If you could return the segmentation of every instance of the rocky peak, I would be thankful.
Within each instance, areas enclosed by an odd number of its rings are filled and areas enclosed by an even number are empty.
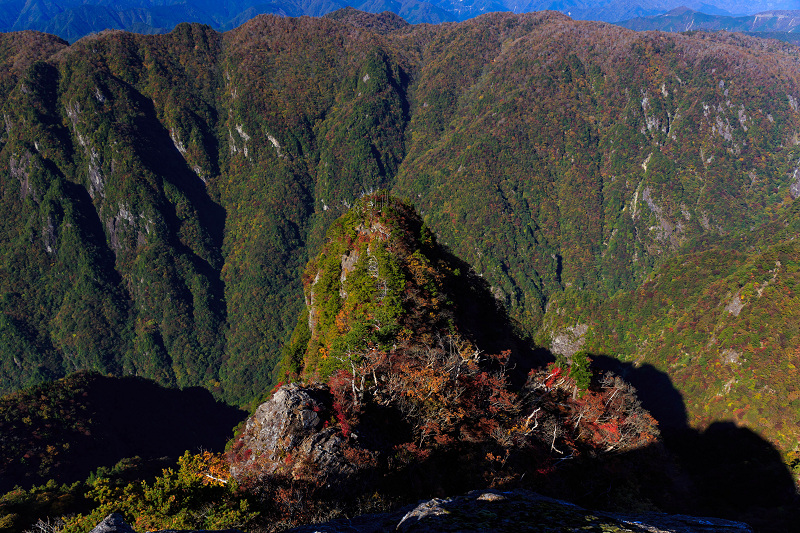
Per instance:
[[[327,240],[319,254],[308,263],[303,277],[307,317],[299,319],[298,328],[306,333],[295,335],[291,346],[283,351],[286,378],[292,375],[323,381],[336,370],[348,366],[345,362],[349,355],[372,346],[387,348],[397,344],[397,336],[404,328],[410,331],[412,322],[427,323],[435,327],[443,325],[452,305],[446,286],[446,279],[458,268],[445,260],[431,233],[411,206],[385,193],[380,192],[363,197],[344,215],[335,222],[327,234]]]
[[[519,339],[511,322],[484,279],[479,276],[465,263],[439,244],[420,216],[410,204],[380,192],[362,198],[332,225],[320,253],[308,263],[303,276],[306,306],[290,342],[282,349],[281,376],[287,380],[324,381],[338,370],[350,370],[352,362],[373,348],[390,352],[401,346],[413,344],[421,349],[432,347],[440,337],[454,334],[485,351],[499,352],[510,349],[521,383],[532,367],[544,363],[533,359],[530,344]]]

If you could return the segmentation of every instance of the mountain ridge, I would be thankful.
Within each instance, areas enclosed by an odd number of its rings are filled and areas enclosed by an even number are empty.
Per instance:
[[[90,3],[62,0],[47,3],[7,0],[0,4],[0,31],[19,31],[29,29],[52,33],[73,42],[84,36],[110,29],[125,30],[144,34],[167,33],[183,22],[202,23],[221,31],[228,31],[260,14],[268,14],[286,17],[310,16],[319,17],[344,8],[353,8],[373,13],[392,12],[413,23],[438,23],[462,21],[491,12],[523,13],[550,10],[558,11],[580,20],[597,20],[613,22],[640,17],[656,16],[680,7],[681,0],[618,0],[553,2],[549,0],[531,0],[521,3],[508,0],[481,0],[470,2],[459,0],[405,0],[401,2],[392,0],[369,0],[356,3],[345,0],[302,2],[294,0],[276,0],[266,3],[257,3],[241,0],[230,0],[220,3],[197,0],[190,2],[133,0],[111,4],[107,2]],[[694,2],[692,8],[710,15],[739,16],[732,13],[751,14],[769,9],[790,9],[796,6],[791,2],[722,2],[715,0],[709,3]]]
[[[747,16],[728,16],[712,15],[696,11],[684,6],[663,14],[647,17],[641,17],[615,22],[619,25],[637,31],[654,30],[674,32],[693,31],[723,31],[750,33],[794,33],[800,25],[800,11],[782,10],[773,10],[757,13]]]

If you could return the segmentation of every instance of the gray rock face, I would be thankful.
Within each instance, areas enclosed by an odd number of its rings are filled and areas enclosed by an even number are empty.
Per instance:
[[[585,343],[585,336],[589,328],[587,324],[579,324],[575,326],[569,327],[562,331],[553,338],[551,344],[551,352],[563,355],[569,359],[582,348]]]
[[[523,531],[616,531],[623,533],[752,533],[752,529],[746,524],[719,519],[650,513],[638,515],[625,515],[586,510],[570,503],[546,497],[530,491],[520,490],[505,492],[489,490],[471,492],[465,496],[425,501],[395,513],[372,515],[291,529],[292,533],[331,533],[342,531],[357,533],[376,533],[385,531],[442,533],[447,532],[481,532],[514,533]]]
[[[126,523],[121,514],[113,513],[109,515],[93,529],[90,533],[135,533],[133,529]]]
[[[332,479],[355,472],[355,468],[343,456],[344,438],[338,430],[327,426],[326,422],[331,415],[331,399],[327,387],[320,385],[301,387],[295,384],[290,384],[279,389],[270,400],[259,406],[254,415],[247,420],[245,429],[240,439],[243,459],[232,462],[231,470],[233,477],[240,481],[249,476],[259,476],[280,473],[289,474],[296,478],[308,477],[311,471]]]

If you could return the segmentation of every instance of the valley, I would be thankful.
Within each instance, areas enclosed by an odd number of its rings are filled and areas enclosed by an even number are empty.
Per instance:
[[[165,35],[139,35],[111,30],[70,43],[31,31],[0,34],[0,262],[0,390],[9,401],[85,370],[181,389],[204,388],[218,400],[254,410],[282,382],[326,381],[341,370],[346,353],[417,343],[430,347],[439,334],[457,333],[484,354],[515,353],[507,387],[518,395],[530,372],[589,358],[597,372],[611,370],[637,387],[639,398],[675,451],[709,434],[706,450],[717,450],[725,435],[759,450],[782,491],[797,479],[800,412],[798,302],[800,162],[800,51],[787,43],[728,33],[640,33],[603,23],[576,21],[553,11],[527,14],[492,13],[451,25],[411,25],[398,16],[342,10],[321,18],[260,16],[224,34],[199,24],[181,24]],[[350,247],[368,240],[353,213],[377,192],[404,215],[390,226],[414,234],[395,250]],[[460,438],[455,426],[438,433],[444,441]],[[312,310],[321,293],[329,304],[322,312]],[[344,287],[350,271],[363,285]]]

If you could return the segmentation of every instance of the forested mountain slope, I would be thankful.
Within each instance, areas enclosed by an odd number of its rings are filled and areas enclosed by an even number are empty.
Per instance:
[[[767,264],[758,257],[797,234],[793,203],[796,196],[796,53],[773,53],[787,47],[740,36],[632,34],[597,25],[571,23],[542,25],[526,35],[509,34],[484,22],[457,26],[447,38],[429,45],[429,53],[441,45],[455,69],[447,71],[433,61],[422,66],[415,88],[408,152],[394,189],[413,198],[441,239],[491,280],[496,296],[525,324],[540,325],[537,341],[569,356],[580,345],[596,354],[608,354],[676,371],[675,359],[692,359],[678,388],[686,395],[690,417],[723,418],[748,416],[772,420],[774,438],[784,430],[785,446],[794,446],[794,434],[781,428],[796,423],[796,411],[779,402],[793,385],[768,390],[787,369],[795,342],[789,301],[795,293],[792,281],[785,285],[779,310],[758,292],[742,315],[727,312],[724,307],[749,280],[759,286],[774,274],[775,264],[727,280],[730,286],[711,286],[716,276],[743,263]],[[675,314],[679,298],[686,310],[720,323],[702,330],[690,319],[683,324],[694,344],[662,337],[669,325],[652,320],[652,310]],[[690,262],[674,268],[664,262],[678,254],[696,259],[717,255],[721,264],[702,274]],[[659,275],[673,285],[651,292],[643,283]],[[722,369],[729,349],[742,356],[731,373]],[[608,314],[609,299],[629,302],[619,313]],[[715,296],[703,308],[699,287]],[[732,322],[748,339],[725,330]],[[772,410],[764,405],[768,395],[774,402]]]
[[[0,174],[0,381],[7,392],[82,368],[150,377],[170,386],[202,385],[231,401],[245,403],[270,388],[274,366],[302,308],[301,268],[319,250],[327,227],[365,192],[384,187],[412,201],[433,233],[489,282],[495,296],[538,344],[569,356],[580,344],[594,352],[652,364],[675,378],[693,417],[777,420],[768,435],[790,448],[796,433],[797,410],[772,401],[795,390],[786,376],[797,339],[790,302],[797,296],[795,244],[799,118],[798,50],[785,44],[734,35],[637,33],[601,23],[576,22],[556,13],[492,14],[459,24],[409,26],[358,13],[341,13],[324,19],[259,17],[224,35],[204,26],[183,24],[167,35],[145,36],[110,31],[72,44],[34,32],[2,35]]]

